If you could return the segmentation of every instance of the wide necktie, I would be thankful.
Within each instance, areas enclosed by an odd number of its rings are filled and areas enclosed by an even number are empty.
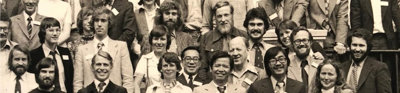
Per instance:
[[[50,51],[49,55],[50,54],[52,56],[55,67],[56,68],[58,68],[56,56],[56,52],[54,51]],[[57,81],[54,81],[55,88],[57,89],[61,89],[59,80],[55,80]],[[57,71],[56,73],[58,73]]]
[[[101,49],[105,46],[103,42],[99,42],[97,46],[98,50],[103,50]]]
[[[189,75],[188,79],[189,77],[189,83],[188,83],[190,88],[193,90],[194,87],[193,82],[193,75]]]
[[[285,93],[285,88],[284,90],[285,83],[283,82],[277,82],[276,86],[275,93]]]
[[[255,55],[255,59],[254,64],[256,67],[260,67],[258,68],[264,69],[263,59],[262,52],[260,48],[261,48],[261,43],[256,43],[255,45],[254,43]]]
[[[308,86],[308,75],[305,69],[305,66],[309,63],[307,62],[309,61],[305,60],[301,62],[302,76],[303,83],[307,86]]]
[[[103,93],[103,91],[101,90],[103,90],[105,85],[107,84],[103,82],[100,82],[98,86],[99,90],[98,93]]]
[[[32,29],[32,24],[31,26],[32,19],[29,15],[29,18],[27,18],[28,22],[27,26],[27,30],[29,34],[30,35],[31,35]]]
[[[15,80],[16,80],[15,91],[15,93],[21,93],[21,86],[20,81],[21,77],[19,76],[17,76]]]
[[[356,93],[358,84],[357,73],[358,69],[358,65],[354,63],[352,66],[353,66],[352,72],[350,78],[350,82],[349,83],[351,84],[349,84],[353,89],[354,87],[353,92]]]
[[[220,86],[219,88],[218,86],[218,91],[221,93],[225,93],[226,86]]]

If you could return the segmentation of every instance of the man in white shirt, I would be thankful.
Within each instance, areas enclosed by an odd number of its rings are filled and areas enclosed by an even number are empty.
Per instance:
[[[67,93],[62,91],[60,91],[62,90],[55,85],[57,81],[56,81],[58,77],[56,76],[58,76],[57,72],[56,65],[53,58],[49,57],[45,57],[47,58],[44,58],[37,63],[37,65],[35,65],[35,69],[37,69],[35,72],[35,77],[37,84],[38,82],[39,87],[29,92],[30,93]]]
[[[9,33],[9,28],[11,24],[11,20],[9,18],[6,13],[6,11],[0,11],[1,12],[0,17],[0,56],[1,54],[0,59],[3,59],[1,60],[0,61],[0,75],[7,73],[8,67],[7,62],[8,64],[8,58],[10,50],[16,45],[18,44],[8,39]]]

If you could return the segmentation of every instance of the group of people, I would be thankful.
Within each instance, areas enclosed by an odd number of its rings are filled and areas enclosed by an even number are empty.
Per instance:
[[[366,0],[346,0],[197,0],[139,0],[138,4],[133,4],[126,0],[81,0],[79,11],[74,20],[71,5],[75,5],[61,0],[1,0],[0,29],[0,92],[5,93],[180,93],[327,93],[392,93],[391,76],[387,64],[369,56],[372,49],[398,49],[400,39],[400,8],[397,0],[382,1]],[[327,37],[321,44],[314,40],[310,29],[327,30]],[[331,59],[324,51],[330,48],[339,55],[350,54],[350,60]],[[263,37],[270,28],[274,30],[277,37],[277,43],[264,41]],[[372,4],[377,3],[383,7]]]

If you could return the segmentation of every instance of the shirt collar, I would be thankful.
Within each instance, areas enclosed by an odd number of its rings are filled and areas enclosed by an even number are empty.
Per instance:
[[[185,72],[183,70],[183,74],[185,78],[185,79],[187,82],[191,80],[189,80],[189,75]],[[196,74],[192,76],[193,81],[194,79],[197,75],[198,74]]]
[[[102,82],[96,79],[94,81],[95,86],[97,90],[99,89],[98,85]],[[104,91],[108,84],[109,84],[110,80],[108,79],[107,79],[104,81],[105,85],[106,86],[104,86],[102,91]]]
[[[139,8],[139,12],[142,12],[147,11],[147,8],[144,7],[144,5],[140,5]],[[156,3],[155,5],[155,7],[154,11],[156,11],[159,7]]]
[[[95,37],[93,40],[95,44],[96,48],[98,46],[96,45],[100,42],[102,42],[104,45],[105,48],[108,44],[108,42],[110,38],[107,36],[102,40],[101,41]]]
[[[278,81],[274,78],[276,77],[271,76],[271,80],[273,87],[274,90]],[[287,81],[287,77],[285,77],[283,81],[283,82],[286,87]]]
[[[327,89],[321,89],[321,93],[334,93],[334,91],[335,87],[332,87],[332,88],[325,90]]]
[[[361,61],[358,65],[358,67],[363,67],[364,64],[366,59],[368,58],[365,58],[365,59]],[[352,62],[351,66],[354,66],[355,64],[353,59]]]
[[[249,48],[252,49],[253,49],[256,43],[251,40],[249,40],[249,46],[250,44]],[[260,42],[259,42],[261,46],[262,49],[264,49],[266,43],[262,41]]]
[[[25,19],[23,20],[26,20],[30,17],[29,16],[24,10],[23,14]],[[36,12],[35,12],[30,16],[32,19],[33,22],[36,16]]]
[[[221,40],[219,39],[223,37],[222,33],[220,33],[216,28],[213,32],[212,30],[211,33],[212,37],[211,35],[212,40],[211,38],[212,42],[214,42],[219,40]],[[232,27],[231,32],[226,35],[230,35],[236,37],[234,36],[239,36],[242,34],[239,32],[240,30],[234,27]]]
[[[211,82],[215,87],[219,88],[217,87],[221,87],[215,83],[214,80]],[[227,84],[226,82],[223,86],[227,87],[228,82]]]
[[[3,46],[2,46],[0,50],[8,49],[9,50],[14,46],[13,42],[7,39],[6,42],[7,43]]]
[[[43,44],[42,43],[43,53],[44,51],[46,58],[49,54],[51,50],[52,51],[47,45]],[[59,52],[56,46],[55,50],[56,54],[59,54]]]
[[[257,74],[257,70],[256,70],[255,66],[253,66],[249,64],[245,63],[247,64],[244,64],[244,69],[246,70],[242,72],[244,73],[237,73],[236,71],[232,71],[233,76],[240,78],[241,77],[247,72],[251,72]]]

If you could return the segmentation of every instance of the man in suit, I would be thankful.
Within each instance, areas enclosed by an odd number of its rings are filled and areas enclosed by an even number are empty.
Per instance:
[[[232,69],[233,69],[234,63],[233,58],[226,52],[220,51],[216,51],[215,55],[212,56],[211,60],[211,64],[210,64],[212,76],[213,80],[210,83],[194,88],[194,92],[192,93],[245,93],[246,91],[247,90],[239,85],[236,85],[230,82],[229,81]]]
[[[207,72],[201,72],[199,71],[201,64],[200,59],[200,53],[198,47],[193,46],[189,46],[182,51],[181,56],[183,62],[183,66],[184,70],[182,74],[177,77],[177,81],[178,81],[182,84],[189,87],[193,90],[193,88],[209,83],[211,80],[211,78]],[[200,75],[201,74],[203,75]]]
[[[399,7],[397,3],[398,0],[351,0],[350,7],[350,17],[351,27],[352,29],[363,28],[373,33],[373,38],[371,42],[374,47],[371,48],[376,49],[398,49],[399,45],[399,39],[395,37],[400,37],[399,34],[396,34],[395,31],[400,31],[400,11]],[[394,30],[393,23],[395,24],[395,28]]]
[[[310,32],[306,29],[301,27],[294,30],[290,36],[290,40],[293,46],[294,53],[289,53],[289,58],[291,63],[288,68],[288,76],[289,78],[303,82],[306,87],[307,90],[311,91],[311,87],[310,89],[309,86],[313,86],[312,82],[315,76],[315,73],[319,64],[322,63],[325,58],[324,57],[321,53],[317,53],[315,50],[311,49],[311,44],[314,42]]]
[[[37,5],[39,0],[23,0],[25,6],[24,11],[19,14],[15,16],[11,17],[11,20],[12,24],[10,28],[11,29],[10,38],[11,40],[16,42],[20,44],[21,46],[26,47],[27,47],[29,51],[30,51],[39,47],[41,44],[39,41],[38,33],[39,31],[40,23],[45,17],[41,15],[36,12],[37,8]]]
[[[72,57],[68,48],[64,48],[57,45],[58,43],[58,39],[60,35],[61,32],[60,23],[54,18],[47,17],[49,18],[44,18],[40,25],[40,30],[38,33],[39,39],[42,44],[42,45],[37,48],[30,51],[31,59],[31,63],[29,64],[29,68],[28,72],[33,73],[36,71],[35,67],[42,58],[49,57],[55,59],[55,66],[58,70],[58,81],[55,81],[55,84],[56,88],[60,88],[62,90],[60,91],[71,93],[72,91],[72,81],[74,73],[74,69],[73,64]]]
[[[269,49],[268,49],[264,57],[265,58],[264,63],[266,67],[266,72],[268,72],[270,77],[271,78],[266,78],[255,82],[251,85],[248,91],[248,93],[306,93],[305,86],[304,84],[296,80],[287,77],[288,65],[290,64],[290,60],[288,59],[287,55],[282,48],[278,47],[273,47]]]
[[[111,70],[110,80],[117,85],[125,87],[129,93],[133,92],[133,70],[126,42],[118,41],[110,38],[107,33],[111,30],[112,25],[110,24],[112,19],[112,11],[105,7],[101,7],[96,9],[93,15],[92,19],[93,21],[91,25],[95,30],[94,40],[85,45],[79,47],[75,57],[74,67],[75,71],[74,78],[74,92],[78,92],[78,90],[82,88],[91,84],[94,79],[94,75],[89,67],[91,66],[90,61],[95,54],[99,51],[103,51],[107,52],[112,56],[113,60],[113,68],[115,68]]]
[[[59,76],[58,71],[57,67],[56,69],[56,64],[54,59],[50,57],[46,57],[42,59],[35,65],[35,69],[37,69],[34,71],[35,75],[35,79],[37,84],[39,85],[38,88],[36,88],[30,91],[29,93],[67,93],[60,90],[62,89],[55,87],[55,85],[57,81],[55,80],[60,79],[56,76]]]
[[[391,84],[390,72],[387,65],[385,63],[377,61],[377,60],[373,58],[368,56],[368,55],[372,48],[371,39],[372,34],[369,30],[361,28],[355,30],[353,34],[349,37],[347,39],[347,44],[350,45],[350,51],[351,59],[353,60],[343,63],[342,67],[346,79],[346,83],[354,90],[353,93],[392,93]]]
[[[307,28],[310,29],[317,29],[326,30],[328,31],[327,36],[324,42],[324,48],[328,49],[332,49],[332,48],[340,54],[343,54],[346,50],[345,46],[344,46],[347,35],[347,33],[349,29],[347,22],[348,22],[348,0],[309,0],[309,4],[307,20]]]
[[[78,93],[127,93],[127,90],[123,87],[116,85],[111,81],[110,81],[109,77],[111,72],[111,69],[113,69],[113,59],[109,53],[105,52],[100,50],[92,59],[91,65],[90,68],[91,68],[93,73],[94,73],[95,78],[93,82],[88,86],[84,88],[79,90]]]
[[[284,20],[292,20],[295,22],[299,23],[300,21],[302,19],[302,17],[304,14],[305,10],[300,10],[302,9],[306,9],[307,6],[308,8],[308,2],[305,0],[263,0],[258,3],[259,7],[263,8],[268,16],[269,19],[268,20],[272,23],[267,25],[271,25],[272,27],[276,27]],[[305,22],[302,22],[301,23],[301,25],[305,25]],[[297,10],[295,9],[298,8]]]

